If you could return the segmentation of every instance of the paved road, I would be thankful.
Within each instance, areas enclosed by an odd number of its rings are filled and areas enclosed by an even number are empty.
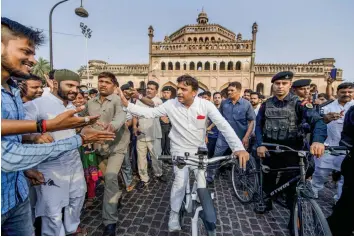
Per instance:
[[[152,181],[144,191],[140,192],[135,190],[129,193],[124,193],[122,206],[119,210],[119,218],[117,231],[116,235],[168,235],[172,236],[181,235],[191,235],[190,217],[184,217],[182,231],[174,233],[168,233],[168,225],[170,190],[172,179],[172,173],[170,168],[166,167],[170,180],[167,184],[162,184],[156,181]],[[289,212],[280,206],[276,205],[272,211],[266,214],[260,215],[254,213],[252,205],[243,205],[235,198],[230,178],[219,177],[215,182],[214,192],[216,193],[215,205],[217,212],[217,235],[259,235],[289,235],[287,227]],[[101,216],[103,187],[102,185],[97,188],[98,199],[90,209],[85,210],[82,216],[82,223],[88,230],[90,235],[102,235],[104,227],[101,221]],[[334,190],[327,188],[319,194],[320,198],[318,201],[326,216],[330,214],[332,209]]]

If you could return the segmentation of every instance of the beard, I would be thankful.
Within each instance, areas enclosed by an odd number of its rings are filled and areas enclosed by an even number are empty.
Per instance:
[[[10,62],[9,64],[8,55],[6,54],[2,56],[1,60],[1,64],[2,68],[8,72],[11,77],[16,77],[25,79],[29,79],[31,78],[31,74],[29,73],[25,73],[21,71],[16,69]]]
[[[59,97],[64,100],[70,101],[74,101],[77,95],[77,93],[70,93],[66,92],[63,90],[62,89],[60,85],[60,84],[59,82],[58,88],[58,92],[57,92]],[[70,95],[73,95],[73,99],[69,98]]]

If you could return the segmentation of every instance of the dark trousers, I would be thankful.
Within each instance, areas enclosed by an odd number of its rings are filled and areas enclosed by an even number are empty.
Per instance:
[[[137,145],[137,137],[133,135],[131,137],[131,141],[129,146],[129,150],[132,163],[131,165],[133,173],[136,174],[138,174],[137,156],[136,143]]]
[[[283,168],[293,166],[299,166],[299,158],[296,153],[284,152],[285,153],[277,154],[271,153],[271,156],[264,159],[262,164],[268,166],[272,169]],[[274,191],[278,187],[287,182],[298,175],[299,175],[299,171],[295,171],[291,172],[282,172],[280,175],[278,182],[277,183],[278,172],[263,173],[263,189],[266,194],[270,194],[270,192]],[[290,217],[290,223],[292,223],[293,211],[296,189],[296,183],[289,187],[284,190],[284,194],[286,195],[286,204],[290,211],[291,216]]]
[[[327,219],[333,235],[338,236],[347,236],[354,235],[354,191],[354,163],[353,158],[348,155],[343,161],[341,166],[342,174],[344,178],[344,182],[342,190],[342,194],[340,198],[334,207],[332,215]]]
[[[171,128],[171,125],[169,124],[167,125],[161,125],[162,135],[161,143],[162,153],[164,155],[170,155],[170,138],[168,136],[170,132]]]

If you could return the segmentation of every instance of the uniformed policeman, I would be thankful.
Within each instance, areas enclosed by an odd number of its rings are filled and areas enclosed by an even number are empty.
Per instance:
[[[162,133],[161,145],[162,149],[162,154],[165,155],[170,155],[170,141],[169,136],[168,138],[171,129],[171,125],[167,116],[165,116],[160,118],[160,121]],[[161,99],[163,102],[164,103],[172,97],[172,89],[174,89],[170,86],[164,86],[162,89],[162,93],[163,95]]]
[[[311,101],[311,96],[310,89],[311,79],[299,79],[301,80],[294,81],[292,84],[293,93],[299,97],[299,100],[304,101]]]
[[[303,146],[303,136],[299,131],[299,126],[304,118],[311,127],[314,134],[313,141],[310,150],[314,156],[319,157],[323,155],[325,147],[323,143],[327,136],[327,132],[326,125],[318,113],[313,108],[311,103],[302,103],[297,96],[293,95],[290,91],[292,84],[293,73],[289,71],[285,71],[277,74],[271,79],[274,96],[268,99],[261,106],[257,116],[255,133],[257,142],[257,155],[263,160],[263,164],[275,169],[290,166],[298,166],[299,159],[296,153],[288,152],[277,154],[272,153],[271,156],[266,158],[267,148],[261,144],[264,142],[279,144],[288,146],[294,149],[301,150]],[[298,171],[291,173],[282,173],[277,185],[276,182],[278,174],[275,172],[264,174],[264,191],[268,193],[274,190],[276,186],[285,183],[298,174]],[[286,189],[286,203],[291,212],[289,228],[292,232],[292,214],[295,192],[295,186]],[[267,202],[267,210],[272,210],[272,201]]]

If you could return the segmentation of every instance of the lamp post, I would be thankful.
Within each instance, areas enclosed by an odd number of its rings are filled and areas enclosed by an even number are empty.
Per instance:
[[[88,26],[81,22],[80,25],[81,31],[82,29],[82,34],[84,35],[86,43],[86,61],[87,65],[86,68],[87,78],[89,82],[89,65],[88,61],[89,63],[88,54],[88,39],[92,38],[91,37],[92,31]]]
[[[62,0],[54,5],[51,10],[49,16],[49,38],[50,56],[50,69],[53,70],[53,50],[52,33],[52,18],[53,12],[56,7],[62,3],[69,1],[70,0]],[[81,1],[81,6],[75,9],[75,14],[81,17],[83,17],[85,18],[89,16],[88,12],[83,8],[82,4],[82,0]]]

